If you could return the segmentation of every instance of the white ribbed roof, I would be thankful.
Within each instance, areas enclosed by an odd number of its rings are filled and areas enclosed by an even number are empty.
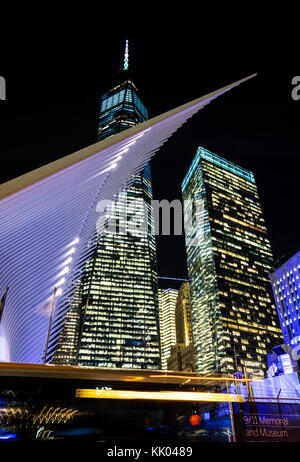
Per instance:
[[[5,336],[10,354],[10,361],[35,363],[42,362],[46,341],[49,322],[49,314],[55,286],[62,289],[62,294],[56,298],[56,305],[49,345],[49,360],[54,349],[74,292],[74,283],[78,278],[94,248],[96,232],[96,224],[99,214],[95,209],[99,200],[107,199],[112,200],[114,196],[122,187],[131,185],[132,176],[141,171],[154,154],[171,135],[189,118],[212,100],[242,82],[252,77],[250,76],[210,94],[147,121],[8,182],[0,186],[0,212],[1,216],[0,231],[0,299],[8,284],[9,290],[1,324],[0,335]],[[66,266],[70,270],[65,273]]]

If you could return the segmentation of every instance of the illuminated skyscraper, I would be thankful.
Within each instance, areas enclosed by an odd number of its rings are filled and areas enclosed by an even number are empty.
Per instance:
[[[300,343],[300,251],[299,251],[270,275],[275,301],[285,343],[291,346]]]
[[[182,183],[182,192],[185,203],[185,223],[187,255],[191,294],[192,317],[196,367],[199,372],[208,373],[221,372],[230,374],[246,366],[252,377],[261,377],[267,369],[266,356],[271,347],[280,343],[282,338],[275,306],[272,300],[272,290],[269,278],[269,273],[273,267],[273,258],[253,173],[203,148],[199,147],[190,167]]]
[[[175,312],[176,338],[177,343],[183,343],[188,346],[193,340],[192,334],[191,311],[191,304],[189,282],[184,282],[179,289]]]
[[[116,198],[115,209],[109,219],[117,224],[115,232],[107,232],[99,241],[95,256],[88,263],[82,289],[83,297],[78,355],[78,364],[91,366],[137,368],[160,368],[157,279],[155,239],[151,207],[152,191],[150,164],[148,164],[142,173],[136,176],[134,183],[129,189],[123,189]],[[102,96],[98,129],[98,141],[138,124],[148,119],[148,112],[141,99],[128,68],[128,44],[126,44],[126,52],[123,71],[118,76],[118,83],[110,90]],[[130,229],[128,218],[141,225],[141,231]],[[126,212],[127,220],[122,218]],[[146,220],[146,229],[142,228]],[[146,203],[146,210],[142,205]]]
[[[133,81],[133,75],[128,66],[128,44],[126,41],[126,48],[123,71],[118,72],[114,77],[115,85],[101,97],[100,112],[98,127],[98,141],[99,141],[121,131],[143,122],[148,119],[148,112],[142,100],[138,90]]]
[[[147,368],[160,369],[159,323],[158,316],[158,296],[155,237],[151,203],[152,193],[150,162],[140,174],[136,175],[132,187],[122,189],[115,198],[114,207],[110,210],[106,225],[115,225],[113,230],[107,229],[99,241],[94,255],[87,264],[80,288],[81,294],[81,303],[72,309],[65,323],[65,334],[61,336],[59,349],[56,354],[55,363],[76,363],[80,365],[103,367]],[[98,128],[98,141],[127,129],[148,119],[148,112],[132,79],[132,74],[128,69],[128,42],[126,42],[124,65],[123,70],[114,76],[115,86],[101,97],[100,113]],[[66,354],[68,339],[70,344],[67,348],[69,352],[69,359]]]
[[[162,369],[167,369],[167,361],[169,357],[172,345],[176,344],[175,321],[175,310],[177,299],[178,294],[178,290],[170,288],[166,289],[159,289],[159,314],[160,330],[161,352],[161,357]]]
[[[195,371],[195,364],[193,342],[191,311],[191,303],[189,283],[185,281],[179,289],[175,310],[175,321],[176,341],[176,345],[172,346],[170,356],[168,359],[168,370],[178,370]]]

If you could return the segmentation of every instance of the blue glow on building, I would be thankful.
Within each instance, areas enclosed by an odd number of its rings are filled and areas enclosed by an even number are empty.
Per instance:
[[[291,258],[270,275],[271,282],[273,290],[274,297],[279,318],[284,338],[285,343],[292,346],[300,342],[300,250]]]

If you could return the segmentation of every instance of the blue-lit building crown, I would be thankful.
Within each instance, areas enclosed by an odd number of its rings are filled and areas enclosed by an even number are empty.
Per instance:
[[[253,183],[255,183],[254,176],[252,172],[239,166],[236,164],[227,160],[220,156],[202,147],[199,147],[189,169],[182,182],[181,187],[183,192],[199,163],[201,159],[205,159],[215,165],[220,167]]]
[[[100,114],[98,128],[98,140],[100,140],[145,121],[148,119],[148,111],[138,94],[138,91],[131,79],[124,75],[124,81],[116,86],[101,97]]]

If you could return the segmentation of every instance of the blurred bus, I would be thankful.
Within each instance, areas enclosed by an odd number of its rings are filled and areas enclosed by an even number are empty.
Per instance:
[[[90,439],[107,442],[112,441],[143,441],[158,440],[196,442],[201,441],[232,441],[234,437],[231,410],[232,403],[242,402],[243,398],[237,394],[230,394],[227,389],[233,378],[219,375],[212,377],[205,377],[195,373],[149,370],[134,370],[27,364],[19,363],[0,363],[0,439]]]

